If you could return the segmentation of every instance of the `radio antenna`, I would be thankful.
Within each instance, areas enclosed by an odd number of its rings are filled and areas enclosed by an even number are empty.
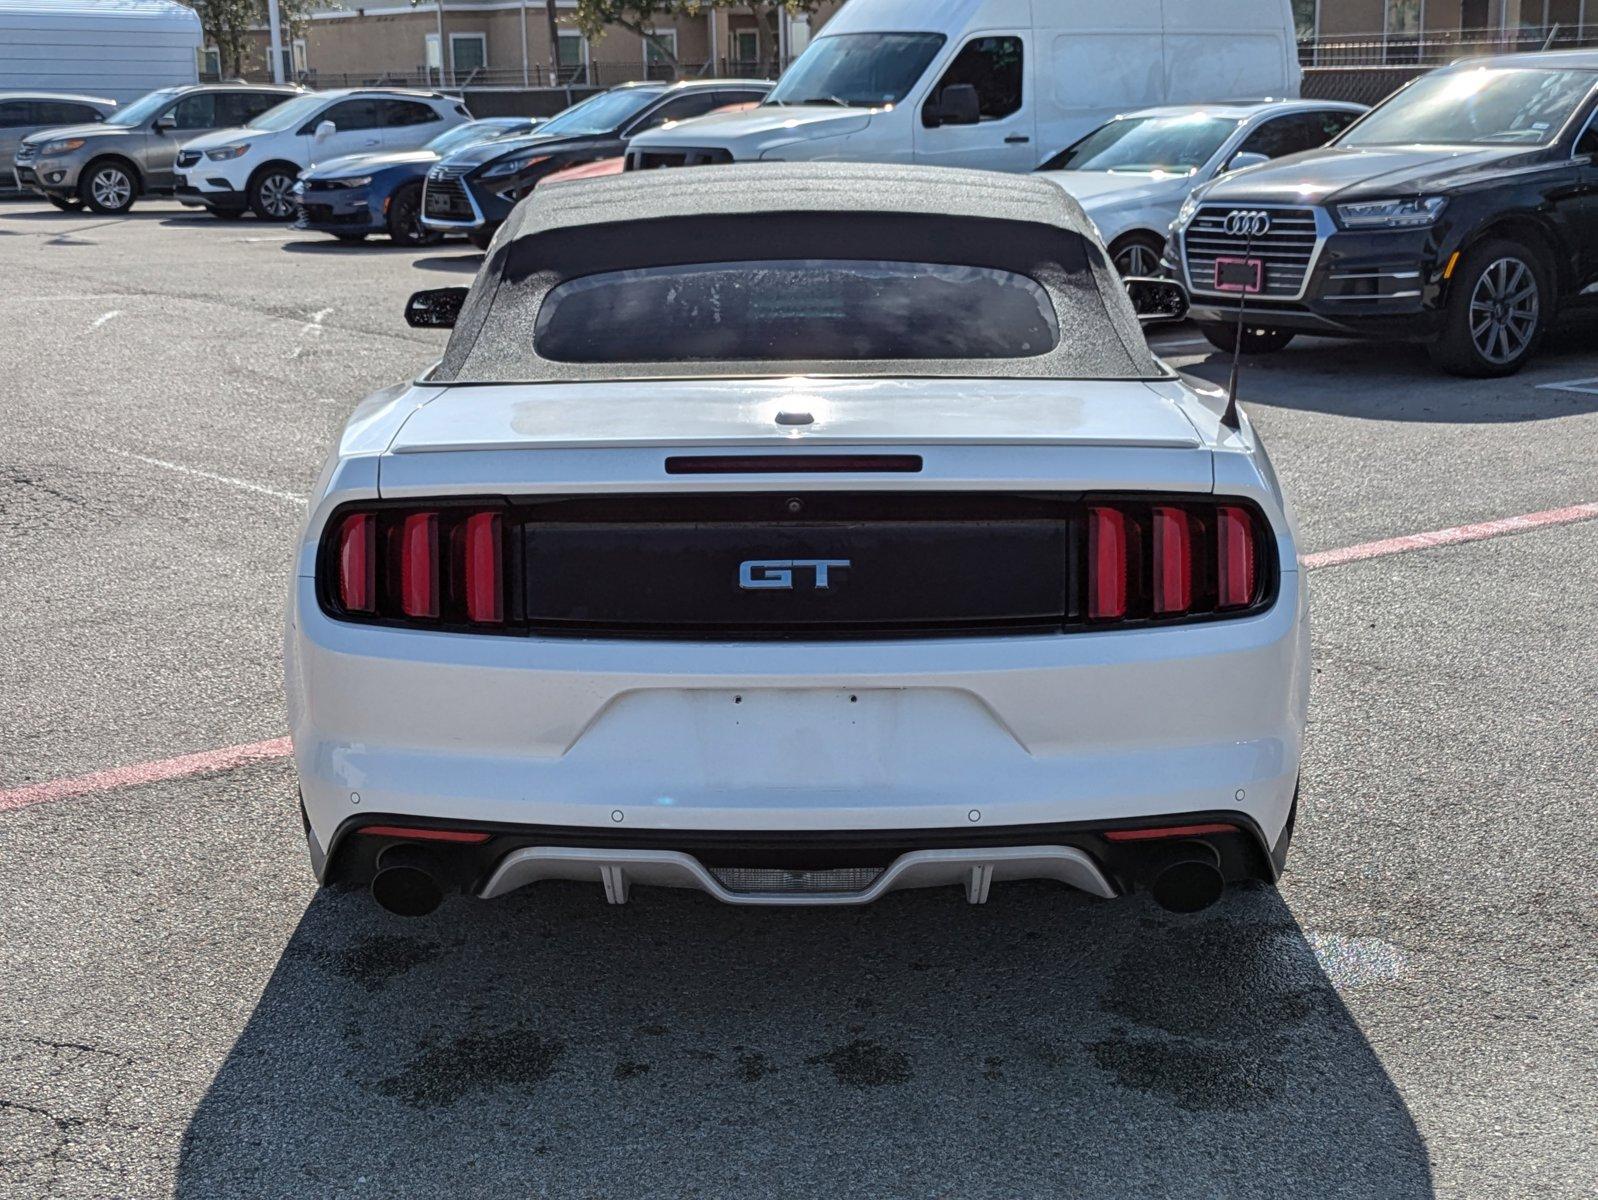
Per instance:
[[[1223,426],[1236,430],[1240,430],[1240,419],[1238,407],[1238,384],[1240,352],[1244,334],[1245,303],[1249,290],[1247,280],[1240,279],[1239,294],[1234,335],[1234,345],[1227,391],[1227,403],[1220,420]],[[1252,246],[1255,235],[1251,223],[1247,236],[1243,253],[1245,264],[1251,259]],[[1262,286],[1264,266],[1260,266]]]

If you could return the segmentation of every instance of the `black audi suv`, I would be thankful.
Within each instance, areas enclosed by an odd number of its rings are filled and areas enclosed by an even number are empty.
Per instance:
[[[1396,93],[1324,147],[1220,177],[1191,196],[1172,227],[1164,268],[1191,291],[1193,317],[1213,345],[1231,351],[1241,322],[1244,353],[1280,350],[1298,333],[1423,341],[1440,368],[1462,375],[1498,376],[1520,369],[1552,321],[1598,305],[1598,51],[1562,51],[1465,60],[1424,75]]]

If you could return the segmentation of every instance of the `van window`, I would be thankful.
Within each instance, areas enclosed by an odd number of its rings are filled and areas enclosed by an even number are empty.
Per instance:
[[[1010,115],[1021,107],[1023,95],[1023,42],[1018,36],[985,36],[972,39],[963,47],[947,69],[929,98],[935,100],[948,85],[969,84],[975,86],[979,99],[979,111],[982,119],[997,119]]]
[[[771,105],[825,105],[872,106],[900,102],[920,78],[946,39],[941,33],[857,33],[817,37],[784,74],[765,101]]]
[[[888,261],[800,259],[663,266],[601,273],[560,283],[544,298],[534,328],[534,350],[545,360],[573,363],[628,363],[918,360],[1019,358],[1046,354],[1059,343],[1059,325],[1049,294],[1031,278],[994,268]]]

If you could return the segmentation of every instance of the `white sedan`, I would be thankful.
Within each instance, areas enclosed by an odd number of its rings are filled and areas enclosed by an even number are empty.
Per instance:
[[[1190,191],[1218,175],[1321,146],[1368,110],[1363,105],[1330,101],[1264,101],[1148,108],[1116,117],[1044,163],[1037,171],[1075,196],[1094,223],[1123,276],[1156,276],[1168,231]]]
[[[322,883],[366,884],[389,910],[421,915],[451,892],[489,898],[549,879],[587,881],[621,904],[635,885],[686,887],[741,905],[862,904],[896,888],[953,886],[977,904],[1011,879],[1049,879],[1107,899],[1143,889],[1174,911],[1202,909],[1234,882],[1277,879],[1292,830],[1309,679],[1307,605],[1288,507],[1253,428],[1222,396],[1192,387],[1151,354],[1124,289],[1077,205],[1050,183],[989,173],[877,165],[804,163],[639,173],[543,189],[511,214],[473,285],[412,296],[411,323],[453,328],[443,359],[418,380],[370,396],[349,419],[311,501],[288,606],[284,676],[311,863]],[[1178,284],[1140,283],[1146,310],[1182,315]]]

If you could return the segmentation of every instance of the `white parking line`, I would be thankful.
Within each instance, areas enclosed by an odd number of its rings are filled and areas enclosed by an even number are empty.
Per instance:
[[[121,310],[110,310],[99,317],[91,323],[91,328],[97,329],[100,328],[115,318],[121,315]]]
[[[166,470],[209,480],[243,490],[302,505],[306,504],[306,497],[272,488],[258,483],[226,476],[108,446],[112,453]]]
[[[1540,390],[1556,390],[1591,395],[1598,395],[1598,377],[1580,379],[1535,385]]]

